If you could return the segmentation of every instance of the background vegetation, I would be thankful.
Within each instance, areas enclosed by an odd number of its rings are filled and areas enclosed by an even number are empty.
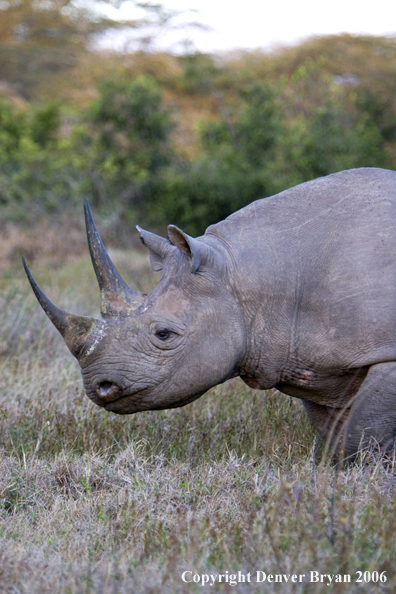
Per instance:
[[[396,168],[396,39],[345,35],[311,39],[295,47],[279,48],[270,52],[243,52],[213,56],[187,51],[180,55],[142,51],[115,53],[98,49],[98,34],[121,24],[104,17],[97,4],[28,0],[16,2],[1,0],[0,11],[0,206],[3,220],[31,221],[45,213],[55,214],[78,209],[86,196],[113,229],[133,220],[156,227],[172,221],[194,234],[202,233],[207,226],[257,198],[264,197],[301,182],[347,168],[373,166]],[[173,16],[162,7],[145,4],[147,17],[127,25],[142,36],[148,23],[169,27]]]
[[[396,583],[394,568],[396,523],[394,459],[383,460],[374,452],[363,452],[355,466],[342,470],[314,461],[314,433],[298,401],[274,392],[254,392],[238,381],[227,382],[184,409],[118,417],[92,406],[84,395],[77,365],[37,304],[21,271],[20,256],[25,254],[39,282],[57,304],[76,313],[99,316],[97,288],[80,223],[83,199],[88,197],[118,267],[138,290],[149,290],[158,281],[148,269],[147,254],[133,248],[131,229],[137,223],[159,230],[171,221],[194,235],[244,205],[298,183],[345,168],[365,166],[396,167],[396,38],[337,36],[311,39],[295,47],[211,56],[188,50],[179,55],[149,51],[151,31],[173,25],[174,14],[160,5],[144,3],[145,18],[125,24],[104,16],[103,5],[59,0],[0,0],[0,590],[9,593],[50,594],[228,591],[230,587],[204,588],[181,582],[181,572],[191,569],[198,573],[263,570],[269,573],[326,573],[387,572],[387,583],[339,584],[336,592],[395,592]],[[116,54],[99,49],[98,34],[126,26],[140,39],[137,50]],[[325,584],[272,585],[271,592],[319,594],[330,590]],[[252,584],[235,588],[239,592],[260,592],[264,586]]]

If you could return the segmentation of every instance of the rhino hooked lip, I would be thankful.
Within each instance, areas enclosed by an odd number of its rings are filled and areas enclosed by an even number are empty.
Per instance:
[[[145,389],[134,392],[128,393],[122,393],[117,397],[99,404],[99,406],[103,407],[106,411],[113,412],[117,414],[131,413],[130,408],[133,401],[136,407],[135,412],[142,410],[147,410],[141,408],[142,403],[141,398],[145,395],[146,391]]]
[[[102,379],[93,384],[89,396],[94,403],[106,410],[116,412],[120,407],[121,401],[142,396],[146,389],[135,389],[132,387],[127,388],[126,386],[123,387],[118,383],[112,379],[108,378]],[[123,408],[122,403],[120,408]]]

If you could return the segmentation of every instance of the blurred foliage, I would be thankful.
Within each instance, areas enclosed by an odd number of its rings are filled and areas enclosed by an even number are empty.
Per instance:
[[[100,87],[100,97],[88,107],[88,126],[86,136],[86,143],[90,148],[91,159],[89,165],[91,173],[92,189],[98,203],[107,203],[116,193],[121,204],[135,204],[144,198],[146,186],[152,184],[159,170],[163,167],[171,164],[169,140],[169,134],[172,127],[172,122],[169,112],[163,107],[160,89],[152,77],[140,76],[133,80],[118,79],[105,81]]]
[[[25,104],[17,103],[13,77],[22,76],[26,98],[45,81],[58,81],[63,68],[49,70],[38,62],[36,87],[14,66],[4,70],[0,107],[0,206],[3,219],[31,219],[43,212],[59,212],[79,206],[85,196],[116,226],[125,221],[157,227],[172,221],[194,235],[257,198],[268,196],[301,182],[344,169],[366,166],[396,168],[396,38],[342,35],[311,39],[291,48],[280,48],[273,52],[243,52],[216,57],[192,52],[179,56],[145,51],[120,54],[89,51],[87,41],[92,32],[109,25],[107,21],[89,21],[90,17],[73,25],[82,29],[81,56],[63,77],[63,86],[54,83],[50,100],[41,92]],[[27,36],[18,42],[0,26],[0,61],[5,57],[4,48],[9,42],[18,59],[24,60],[24,52],[31,42],[38,49],[51,48],[52,36],[41,43],[38,32],[30,43]],[[82,102],[70,101],[70,89],[77,77],[86,91]],[[44,4],[49,12],[58,10],[59,19],[72,17],[62,4]],[[2,12],[10,16],[12,3],[2,2]],[[34,6],[23,2],[17,5],[25,8]]]
[[[64,83],[60,77],[66,75],[77,66],[94,35],[110,29],[136,25],[136,22],[121,23],[113,19],[106,17],[99,2],[75,2],[71,0],[0,0],[0,67],[1,77],[14,87],[22,96],[28,99],[35,97],[39,91],[48,85]],[[112,4],[111,0],[103,0],[104,3]]]
[[[61,124],[60,109],[59,105],[53,104],[38,108],[33,106],[21,112],[14,112],[6,101],[0,100],[0,206],[3,219],[29,220],[43,211],[51,211],[59,204],[67,205],[72,203],[74,197],[80,196],[81,176],[75,156],[73,139],[62,137],[59,133]]]
[[[267,165],[275,160],[278,135],[282,134],[282,115],[272,90],[264,83],[257,83],[240,90],[238,97],[228,104],[223,99],[220,103],[220,114],[218,120],[202,123],[199,127],[200,157],[193,161],[179,160],[172,169],[166,171],[162,181],[162,186],[151,199],[149,216],[154,216],[159,220],[166,219],[175,220],[192,232],[202,232],[206,226],[224,218],[239,208],[259,197],[270,195],[275,189]]]

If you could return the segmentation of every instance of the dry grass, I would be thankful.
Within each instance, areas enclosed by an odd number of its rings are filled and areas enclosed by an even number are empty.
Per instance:
[[[13,265],[0,280],[0,591],[12,594],[202,592],[254,592],[316,593],[332,591],[326,583],[259,583],[207,586],[183,583],[181,573],[189,569],[198,574],[263,571],[274,574],[301,573],[351,574],[352,583],[334,585],[336,592],[395,592],[396,525],[394,460],[383,461],[367,451],[353,467],[338,471],[328,463],[315,464],[313,453],[314,434],[298,401],[273,392],[250,391],[239,379],[220,386],[184,409],[119,417],[95,408],[83,394],[78,368],[58,335],[38,308],[23,276]],[[90,304],[98,303],[96,283],[87,257],[75,257],[60,267],[34,268],[36,278],[56,303],[75,312],[97,314]],[[133,275],[142,289],[154,285],[145,255],[114,252],[114,256],[127,278]],[[386,584],[354,584],[357,570],[387,572]]]

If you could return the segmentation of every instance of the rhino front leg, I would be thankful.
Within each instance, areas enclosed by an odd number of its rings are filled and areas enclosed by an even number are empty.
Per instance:
[[[376,441],[383,452],[389,451],[393,446],[396,433],[396,362],[389,362],[371,366],[365,379],[353,400],[343,432],[343,447],[346,456],[353,456],[362,446],[366,446],[372,438]]]
[[[320,439],[318,443],[319,447],[324,440],[327,443],[331,450],[337,450],[337,445],[342,437],[342,432],[345,422],[347,421],[350,410],[349,408],[340,409],[318,404],[307,400],[303,400],[304,407],[309,418],[316,430]]]
[[[326,441],[331,451],[337,453],[343,450],[345,457],[352,457],[360,448],[368,445],[373,438],[383,452],[389,451],[394,444],[396,433],[396,362],[389,362],[371,366],[361,386],[348,407],[342,409],[330,407],[303,400],[304,407],[310,420],[315,427],[320,437]]]

